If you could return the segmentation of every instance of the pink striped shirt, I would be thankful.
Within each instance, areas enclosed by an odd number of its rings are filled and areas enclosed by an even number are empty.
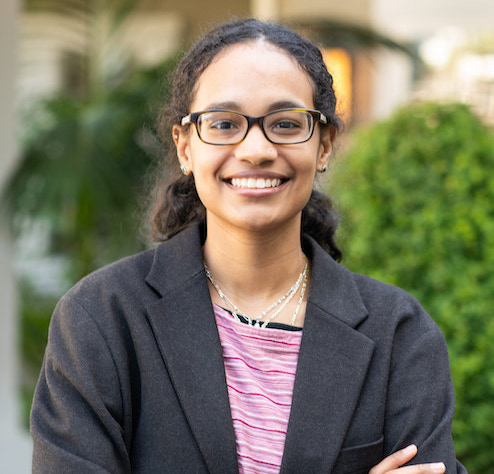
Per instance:
[[[302,331],[287,331],[278,329],[253,327],[243,323],[235,321],[230,313],[215,304],[214,309],[222,346],[230,404],[236,438],[240,474],[260,473],[264,474],[279,473],[283,454],[286,433],[291,406],[293,388]]]

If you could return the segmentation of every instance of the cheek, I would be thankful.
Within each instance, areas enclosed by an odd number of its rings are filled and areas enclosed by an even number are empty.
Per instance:
[[[319,145],[316,145],[311,147],[309,151],[306,152],[305,158],[303,161],[303,165],[301,162],[299,169],[306,173],[311,174],[313,178],[316,175],[317,169],[321,154],[321,149]]]
[[[215,179],[216,175],[219,165],[219,161],[214,153],[210,154],[203,151],[199,153],[191,151],[190,155],[190,161],[193,172],[195,176],[198,181],[210,181],[211,179]]]
[[[300,199],[308,199],[311,193],[314,186],[317,173],[317,170],[315,161],[313,158],[309,161],[308,159],[305,163],[303,167],[299,165],[298,174],[298,180],[297,189],[300,194]]]
[[[215,192],[215,188],[200,178],[198,180],[197,173],[193,175],[194,177],[196,191],[200,201],[206,209],[211,209],[211,207],[221,200]]]
[[[194,178],[196,189],[200,199],[205,205],[208,200],[214,199],[218,200],[219,184],[220,184],[219,171],[221,166],[221,162],[218,158],[217,153],[209,153],[205,150],[201,150],[200,152],[194,151],[191,152],[191,168]]]

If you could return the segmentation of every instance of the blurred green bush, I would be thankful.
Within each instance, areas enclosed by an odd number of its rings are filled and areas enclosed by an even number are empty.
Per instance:
[[[402,287],[417,297],[443,330],[448,343],[457,400],[457,408],[453,431],[457,455],[472,473],[494,473],[494,320],[491,315],[494,308],[494,134],[466,106],[454,104],[419,103],[404,107],[387,120],[355,133],[342,159],[336,165],[329,192],[337,200],[342,216],[342,233],[339,240],[344,250],[344,264],[353,270]]]

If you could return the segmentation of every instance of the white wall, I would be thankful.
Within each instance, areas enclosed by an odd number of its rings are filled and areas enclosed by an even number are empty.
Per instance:
[[[28,433],[21,428],[18,386],[18,357],[16,303],[12,256],[12,245],[4,222],[0,219],[0,384],[0,471],[11,474],[28,474],[31,470],[31,446]],[[5,182],[6,177],[14,165],[17,150],[15,136],[16,129],[14,108],[17,22],[20,3],[16,0],[1,0],[0,5],[0,166],[0,188]]]
[[[369,18],[369,10],[372,0],[311,0],[307,1],[293,0],[283,0],[281,3],[281,14],[284,19],[294,19],[298,20],[305,19],[326,19],[352,23],[359,24],[368,24]]]
[[[494,0],[415,0],[411,2],[407,0],[372,0],[372,8],[371,13],[373,24],[381,28],[386,32],[392,34],[397,37],[410,39],[424,37],[432,34],[440,28],[453,27],[458,27],[476,30],[494,30]]]
[[[494,0],[416,0],[412,3],[408,0],[373,0],[371,14],[373,25],[381,31],[399,40],[409,41],[420,46],[419,50],[430,67],[430,72],[415,88],[415,96],[431,100],[446,100],[463,102],[470,105],[486,121],[494,124],[494,75],[490,65],[493,55],[476,51],[472,46],[491,43],[494,30]],[[383,90],[393,85],[385,74],[379,87]]]

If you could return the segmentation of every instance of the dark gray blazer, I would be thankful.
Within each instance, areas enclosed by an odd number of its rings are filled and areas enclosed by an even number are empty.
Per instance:
[[[34,443],[33,473],[238,473],[235,438],[231,417],[221,348],[201,256],[201,240],[198,228],[191,227],[158,248],[115,263],[86,277],[59,302],[52,318],[48,344],[32,410],[31,427]],[[437,326],[413,298],[401,290],[353,273],[336,263],[311,239],[304,239],[304,250],[312,260],[312,275],[281,473],[366,473],[385,456],[413,442],[420,448],[414,462],[445,461],[448,473],[466,472],[456,460],[450,431],[455,404],[445,340]]]

